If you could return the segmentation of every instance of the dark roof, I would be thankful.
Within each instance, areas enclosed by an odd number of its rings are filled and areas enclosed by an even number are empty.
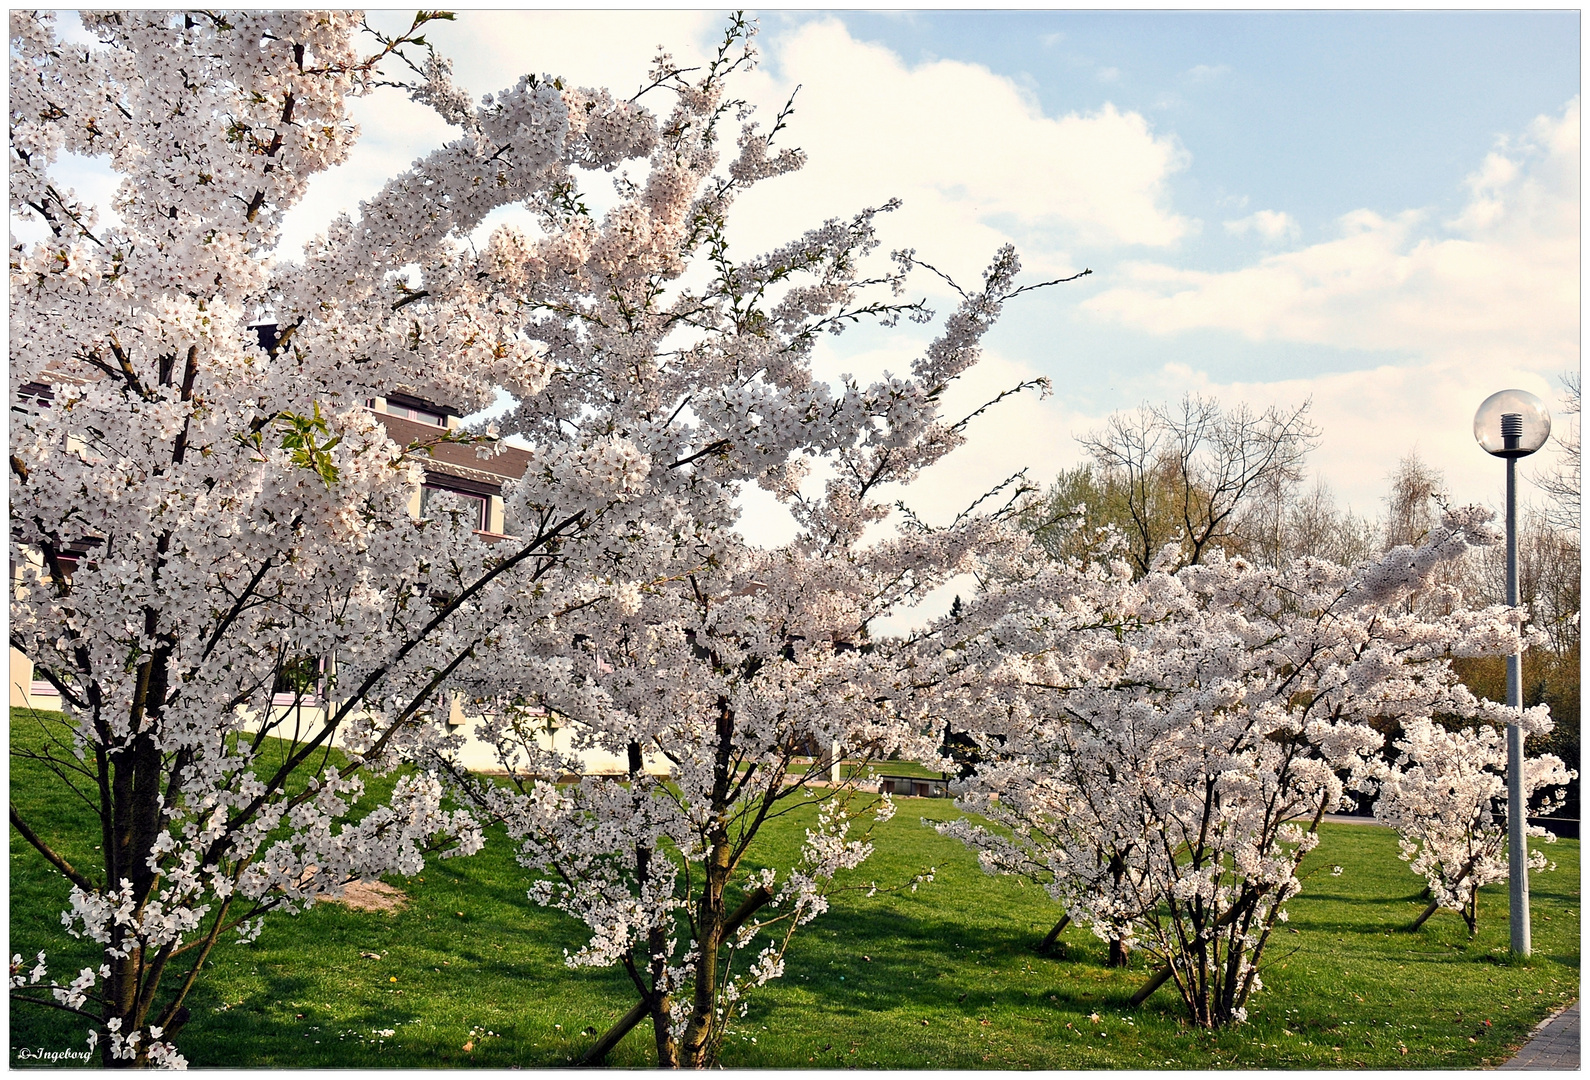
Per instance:
[[[390,392],[385,395],[385,399],[388,403],[432,413],[438,415],[458,417],[462,415],[454,408],[450,406],[437,404],[426,399],[399,392]]]
[[[523,475],[531,456],[527,451],[509,445],[497,456],[480,457],[472,446],[440,441],[446,431],[435,426],[377,412],[378,418],[395,441],[406,446],[417,444],[431,448],[428,456],[422,451],[418,456],[427,473],[458,478],[491,485],[498,488],[505,479],[516,479]]]

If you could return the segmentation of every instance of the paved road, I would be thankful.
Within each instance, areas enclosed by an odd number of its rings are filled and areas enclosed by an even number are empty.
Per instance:
[[[1498,1068],[1506,1070],[1571,1070],[1577,1072],[1580,1066],[1580,1003],[1576,1002],[1566,1009],[1543,1022],[1514,1057]]]

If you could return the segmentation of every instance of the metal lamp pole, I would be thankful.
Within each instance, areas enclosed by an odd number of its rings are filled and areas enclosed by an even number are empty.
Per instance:
[[[1531,955],[1528,881],[1525,844],[1526,812],[1522,773],[1524,756],[1522,730],[1516,721],[1507,725],[1508,852],[1509,856],[1510,941],[1512,952],[1524,957]],[[1506,460],[1506,602],[1511,607],[1518,607],[1516,503],[1516,456],[1508,456]],[[1507,657],[1506,683],[1507,705],[1516,714],[1522,712],[1521,652],[1517,649]],[[1520,426],[1516,413],[1503,416],[1504,435],[1516,448],[1518,436],[1507,428]]]
[[[1540,449],[1550,432],[1550,416],[1538,398],[1522,390],[1508,390],[1493,395],[1481,405],[1474,422],[1475,437],[1487,452],[1505,459],[1506,602],[1511,608],[1519,605],[1517,568],[1516,461]],[[1517,721],[1507,725],[1508,848],[1511,952],[1525,958],[1531,954],[1526,841],[1527,809],[1523,781],[1524,735]],[[1516,715],[1522,714],[1521,651],[1516,650],[1507,658],[1507,706]]]

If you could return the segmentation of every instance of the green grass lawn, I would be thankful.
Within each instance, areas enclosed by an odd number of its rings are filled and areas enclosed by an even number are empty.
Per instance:
[[[1267,954],[1266,987],[1251,1002],[1248,1025],[1215,1035],[1187,1027],[1173,989],[1164,987],[1140,1010],[1126,1003],[1148,972],[1143,962],[1124,972],[1104,968],[1105,944],[1079,928],[1066,931],[1064,957],[1040,957],[1032,951],[1058,914],[1034,886],[984,876],[967,850],[922,826],[921,819],[955,816],[948,800],[900,799],[898,816],[878,831],[878,854],[860,869],[855,883],[900,881],[931,864],[938,878],[914,894],[847,892],[794,939],[783,978],[758,993],[722,1055],[728,1067],[1039,1068],[1466,1068],[1502,1061],[1541,1017],[1578,996],[1579,846],[1574,840],[1553,845],[1558,869],[1532,879],[1534,957],[1527,965],[1506,962],[1506,885],[1482,892],[1480,937],[1470,943],[1458,915],[1438,913],[1418,935],[1398,931],[1419,912],[1421,883],[1397,858],[1393,834],[1373,826],[1325,824],[1303,894],[1290,903],[1291,921]],[[273,917],[255,944],[218,946],[208,976],[188,999],[194,1015],[179,1043],[193,1066],[334,1067],[567,1066],[633,1002],[626,978],[614,971],[568,970],[561,959],[584,941],[578,923],[530,904],[505,836],[493,830],[484,853],[470,858],[431,862],[422,876],[390,879],[409,899],[396,913],[356,912],[325,903],[302,915]],[[66,885],[12,830],[11,952],[26,955],[49,948],[60,973],[99,961],[58,929]],[[18,1047],[81,1047],[84,1024],[54,1010],[12,1007],[12,1064]],[[88,822],[24,766],[12,770],[12,799],[28,813]],[[615,1066],[649,1065],[652,1034],[643,1023],[609,1057]],[[764,859],[782,859],[799,840],[799,821],[785,818],[758,849]],[[13,739],[27,737],[15,713]]]
[[[953,773],[948,774],[916,763],[900,760],[881,760],[864,762],[846,761],[841,764],[846,778],[857,778],[866,779],[883,775],[930,779],[953,778]]]

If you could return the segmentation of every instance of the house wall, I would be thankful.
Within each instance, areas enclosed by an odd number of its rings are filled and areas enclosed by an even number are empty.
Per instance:
[[[9,704],[11,708],[56,708],[54,702],[59,700],[52,697],[52,703],[48,704],[38,700],[30,693],[33,676],[33,666],[31,660],[13,646],[10,650],[9,683]]]
[[[449,729],[451,733],[463,735],[465,740],[457,758],[463,767],[474,772],[502,772],[494,747],[478,735],[485,718],[465,712],[458,696],[454,695],[450,703]],[[325,721],[325,710],[317,699],[307,699],[297,704],[292,703],[291,695],[278,695],[272,710],[272,718],[276,725],[271,735],[291,739],[295,733],[301,738],[312,737]],[[628,771],[627,761],[618,755],[587,749],[580,752],[581,772],[587,775],[622,775]],[[563,725],[549,733],[543,731],[538,739],[541,749],[572,755],[576,729],[571,725]],[[670,770],[667,758],[654,754],[643,757],[643,769],[651,775],[667,775]],[[258,731],[258,722],[245,714],[244,731]],[[342,748],[345,744],[340,735],[333,738],[333,745]]]
[[[453,732],[466,738],[459,754],[460,763],[468,770],[478,772],[501,772],[502,768],[491,744],[481,739],[478,734],[484,718],[466,713],[456,694],[450,703],[449,727]],[[59,710],[59,696],[46,684],[33,682],[33,663],[20,651],[10,648],[10,708]],[[295,704],[291,694],[276,695],[271,713],[278,726],[271,734],[290,739],[296,733],[301,738],[311,738],[325,722],[326,712],[317,698]],[[582,773],[597,775],[620,775],[627,772],[627,761],[619,756],[594,750],[583,750],[580,755]],[[576,729],[566,725],[538,739],[542,748],[571,755]],[[649,755],[643,759],[644,770],[654,775],[668,775],[669,763],[660,755]],[[243,731],[258,731],[258,722],[244,710]],[[333,739],[333,745],[342,748],[345,742],[339,737]]]

